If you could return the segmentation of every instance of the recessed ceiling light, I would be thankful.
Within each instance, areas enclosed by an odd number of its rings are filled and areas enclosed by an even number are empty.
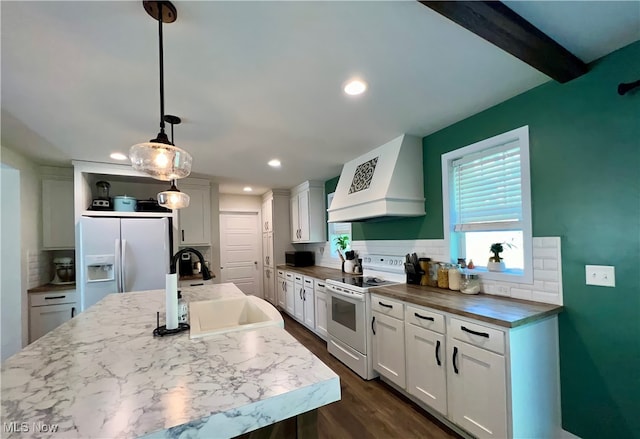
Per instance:
[[[127,160],[128,158],[129,157],[121,153],[115,152],[117,153],[114,153],[110,154],[110,157],[115,160]]]
[[[357,80],[352,80],[347,83],[344,87],[344,92],[349,95],[359,95],[363,93],[367,88],[367,84],[361,80],[355,79]]]
[[[273,159],[268,162],[268,165],[272,167],[279,167],[281,166],[281,162],[277,159]]]
[[[243,188],[243,191],[247,192],[251,192],[252,190],[252,188],[248,186],[247,186]]]

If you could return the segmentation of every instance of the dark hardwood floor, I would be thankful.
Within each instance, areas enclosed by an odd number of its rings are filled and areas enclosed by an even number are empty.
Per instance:
[[[460,436],[392,388],[379,380],[365,381],[328,353],[325,342],[307,329],[283,313],[286,330],[340,376],[342,397],[340,401],[320,408],[318,412],[318,430],[320,439],[375,438],[385,439],[398,438],[406,439],[413,438],[427,439],[460,438]]]

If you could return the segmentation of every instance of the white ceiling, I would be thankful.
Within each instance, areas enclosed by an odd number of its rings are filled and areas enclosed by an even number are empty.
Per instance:
[[[308,179],[324,180],[339,174],[342,164],[404,133],[424,136],[550,80],[547,76],[414,1],[364,2],[177,2],[178,21],[164,26],[166,113],[182,117],[184,123],[175,127],[176,144],[193,153],[193,175],[216,177],[223,193],[241,193],[242,186],[253,185],[256,195],[276,186],[288,188]],[[111,162],[110,152],[127,152],[130,145],[156,137],[159,120],[157,23],[147,15],[140,2],[1,2],[2,108],[2,143],[44,164],[69,164],[71,159]],[[507,4],[587,63],[640,38],[640,1],[606,2],[507,2]],[[348,98],[341,90],[345,80],[360,75],[370,85],[366,95]],[[278,171],[265,164],[274,157],[283,161]]]

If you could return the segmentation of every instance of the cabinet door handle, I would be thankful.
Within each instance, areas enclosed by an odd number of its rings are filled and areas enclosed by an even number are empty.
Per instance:
[[[439,366],[441,366],[440,353],[440,347],[441,343],[438,339],[437,341],[435,351],[435,355],[438,367]]]
[[[72,306],[71,313],[71,318],[74,318],[75,314],[75,309],[77,308],[73,307]]]
[[[454,346],[452,361],[454,371],[457,375],[459,372],[456,362],[458,353],[458,348]]]
[[[51,296],[45,297],[45,300],[63,299],[67,296],[63,295],[61,296]]]
[[[184,230],[183,228],[181,231],[182,242],[184,242],[185,241]]]
[[[464,326],[461,326],[461,329],[466,332],[476,335],[484,337],[489,338],[489,334],[485,332],[479,332],[472,330],[469,329]]]
[[[299,294],[301,301],[302,299],[302,289],[300,289]]]
[[[374,326],[375,320],[375,316],[372,317],[371,328],[374,336],[375,335],[376,335],[375,327]]]
[[[306,301],[306,289],[303,289],[303,301]]]
[[[417,313],[414,313],[415,317],[425,320],[432,321],[434,321],[434,319],[433,317],[429,317],[421,315]]]
[[[379,302],[378,301],[379,305],[384,307],[392,309],[394,307],[391,305],[385,304],[380,301]]]

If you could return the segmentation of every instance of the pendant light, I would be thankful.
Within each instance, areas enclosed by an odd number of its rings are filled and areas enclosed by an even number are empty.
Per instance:
[[[163,23],[173,23],[177,17],[177,11],[174,5],[168,1],[143,1],[143,5],[147,13],[159,22],[159,49],[160,105],[160,131],[155,139],[134,145],[130,148],[129,157],[134,169],[148,174],[154,178],[166,181],[174,181],[188,176],[191,172],[192,158],[189,153],[170,142],[164,131],[165,126],[164,109],[164,82],[163,59],[163,38],[162,27]]]
[[[176,180],[172,179],[170,189],[161,192],[157,194],[157,199],[160,206],[171,209],[181,209],[189,206],[190,198],[188,194],[179,191],[176,186]],[[162,119],[171,125],[171,143],[174,144],[174,124],[180,124],[181,120],[179,117],[171,115],[165,115]]]

